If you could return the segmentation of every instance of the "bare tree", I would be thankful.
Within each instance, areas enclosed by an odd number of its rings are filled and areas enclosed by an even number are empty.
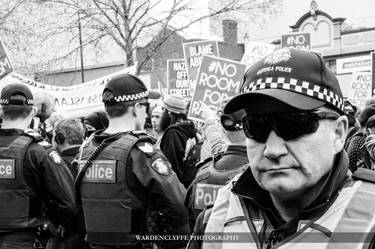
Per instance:
[[[108,41],[108,38],[121,48],[125,55],[124,61],[127,66],[134,65],[136,58],[136,52],[140,42],[146,40],[149,42],[141,47],[145,53],[141,60],[137,64],[137,75],[144,66],[153,56],[156,50],[167,41],[169,37],[176,33],[184,30],[192,25],[210,17],[220,16],[237,11],[241,11],[246,13],[254,20],[258,18],[264,19],[264,13],[273,13],[278,10],[278,6],[281,0],[221,0],[215,1],[215,7],[210,7],[208,12],[198,12],[194,5],[198,0],[102,0],[34,0],[42,4],[47,2],[63,6],[68,10],[64,14],[67,18],[64,20],[70,20],[49,28],[45,33],[45,39],[68,32],[72,34],[65,42],[75,44],[65,55],[60,58],[65,58],[77,52],[81,46],[103,46],[103,41]],[[77,21],[78,19],[84,33],[82,40],[82,44],[77,44],[79,34],[77,28]]]

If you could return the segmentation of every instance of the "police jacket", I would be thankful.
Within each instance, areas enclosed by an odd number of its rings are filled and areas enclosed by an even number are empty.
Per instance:
[[[337,248],[353,248],[361,244],[361,248],[373,248],[374,236],[371,232],[375,225],[374,213],[375,209],[375,176],[363,169],[352,177],[348,176],[348,161],[346,153],[342,152],[336,159],[334,168],[329,175],[319,197],[308,207],[303,210],[292,220],[285,222],[276,211],[268,193],[260,188],[256,183],[249,168],[241,176],[220,190],[216,201],[208,218],[203,215],[199,218],[207,221],[199,223],[201,227],[196,227],[194,233],[215,233],[239,236],[236,238],[223,238],[242,241],[242,243],[230,243],[216,244],[211,241],[203,241],[203,248]],[[192,241],[187,248],[199,248],[199,242]]]
[[[34,133],[27,133],[21,130],[15,129],[0,129],[0,232],[9,232],[22,229],[30,229],[42,225],[44,219],[42,216],[43,208],[47,203],[56,210],[56,215],[64,218],[62,226],[70,226],[72,220],[77,211],[75,203],[74,184],[73,179],[63,160],[56,151],[52,150],[51,146],[43,142],[40,136]]]
[[[78,171],[77,165],[73,163],[72,165],[72,163],[74,159],[77,155],[79,152],[80,146],[82,145],[75,145],[75,146],[62,151],[60,153],[61,156],[68,167],[74,179],[77,175]]]
[[[93,244],[119,246],[130,246],[140,241],[135,239],[135,235],[144,235],[148,233],[147,215],[150,207],[154,207],[163,214],[164,224],[170,233],[185,234],[189,233],[187,210],[183,203],[186,192],[185,188],[179,182],[169,163],[161,152],[154,147],[144,135],[131,132],[114,134],[95,133],[83,147],[79,157],[80,170],[78,175],[76,184],[79,188],[85,219],[88,242]],[[104,140],[106,144],[93,160],[92,164],[84,171],[84,165],[96,149],[103,144]]]
[[[219,153],[200,162],[197,166],[199,169],[195,179],[189,187],[185,202],[188,207],[194,221],[197,217],[199,213],[209,205],[212,205],[215,201],[218,190],[236,175],[242,172],[247,166],[248,160],[246,146],[234,145],[229,145],[227,149],[224,153]]]

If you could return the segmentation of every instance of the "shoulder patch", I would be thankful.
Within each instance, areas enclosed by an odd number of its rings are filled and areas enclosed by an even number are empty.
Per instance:
[[[375,171],[367,169],[362,168],[359,168],[353,173],[352,178],[355,180],[360,180],[375,183]]]
[[[57,151],[52,151],[49,153],[49,157],[54,163],[58,164],[62,164],[63,162],[63,160]]]
[[[161,158],[157,158],[159,159],[154,160],[151,165],[152,169],[157,172],[157,173],[161,175],[166,176],[170,175],[171,171],[171,170],[169,166],[166,161]]]
[[[142,143],[138,143],[137,146],[140,150],[147,154],[150,154],[154,152],[155,151],[152,145],[152,144],[145,142],[140,142]]]

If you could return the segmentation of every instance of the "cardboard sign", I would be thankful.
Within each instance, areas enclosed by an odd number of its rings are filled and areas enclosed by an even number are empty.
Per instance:
[[[371,59],[370,55],[362,55],[364,56],[346,57],[348,58],[337,59],[336,61],[336,65],[337,71],[336,69],[337,74],[343,74],[355,72],[364,71],[370,71],[371,69]]]
[[[4,77],[14,71],[13,67],[7,54],[6,49],[1,39],[0,40],[0,79]]]
[[[247,45],[246,50],[243,57],[241,61],[241,63],[246,65],[246,69],[247,69],[256,62],[258,61],[265,56],[270,54],[274,51],[275,47],[275,45],[267,43],[252,41],[250,41]]]
[[[175,95],[185,97],[189,97],[192,95],[191,92],[191,88],[187,73],[185,60],[183,59],[175,59],[171,60],[167,60],[167,77],[168,93],[171,95]]]
[[[289,48],[294,48],[303,50],[307,50],[307,51],[311,50],[311,44],[310,33],[289,33],[291,34],[286,34],[281,36],[281,47],[284,48],[284,47]]]
[[[245,65],[235,61],[211,56],[204,56],[202,62],[197,79],[197,84],[192,98],[188,116],[191,120],[204,121],[200,116],[201,110],[203,103],[215,110],[219,108],[225,100],[237,94],[239,91],[242,81],[245,69]]]
[[[372,96],[372,85],[371,72],[353,72],[352,75],[352,80],[348,97],[349,101],[353,104],[361,108],[365,106],[366,101]]]
[[[186,63],[188,73],[188,77],[191,83],[190,83],[193,89],[194,89],[196,85],[196,81],[198,73],[199,68],[201,64],[203,56],[206,55],[215,56],[219,56],[218,44],[217,41],[201,41],[197,42],[183,43],[184,58]]]

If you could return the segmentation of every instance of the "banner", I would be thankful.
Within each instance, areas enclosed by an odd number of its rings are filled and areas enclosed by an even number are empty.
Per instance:
[[[365,105],[366,101],[372,97],[372,87],[371,72],[353,72],[352,75],[352,80],[348,97],[348,100],[353,104],[361,108],[362,109]]]
[[[187,73],[185,60],[183,59],[170,59],[172,60],[167,60],[167,77],[168,93],[171,95],[176,95],[184,97],[190,97],[191,95],[191,91],[190,84]]]
[[[198,73],[199,68],[201,64],[203,56],[206,55],[215,56],[219,56],[218,43],[217,41],[199,41],[197,42],[184,43],[183,46],[184,58],[186,63],[188,74],[189,82],[190,80],[191,89],[194,89],[196,85],[196,80]]]
[[[289,48],[294,48],[303,50],[307,50],[307,51],[311,50],[311,44],[310,33],[288,33],[290,34],[285,34],[281,36],[281,47],[284,48],[284,47]]]
[[[205,104],[211,108],[217,110],[227,98],[234,96],[238,93],[241,85],[245,69],[245,65],[235,61],[211,56],[204,56],[202,62],[197,79],[197,84],[192,98],[188,115],[189,119],[200,121],[204,121],[200,116],[202,105]]]
[[[250,41],[247,45],[246,50],[241,61],[241,63],[246,65],[246,69],[247,69],[256,62],[258,61],[265,56],[270,54],[274,51],[275,47],[275,45],[267,43],[262,42]]]
[[[1,80],[0,83],[0,91],[7,85],[11,83],[18,82],[26,84],[33,93],[38,92],[45,92],[51,95],[55,98],[55,107],[56,111],[67,117],[75,116],[76,117],[82,116],[94,110],[100,109],[103,110],[102,96],[102,92],[106,83],[115,76],[126,73],[135,73],[134,67],[130,67],[120,71],[82,84],[64,87],[45,84],[31,80],[14,72]]]
[[[2,40],[0,38],[0,79],[1,79],[7,75],[14,71],[13,67],[9,58],[6,52],[6,49],[4,45]]]
[[[368,55],[365,55],[361,56],[349,57],[340,59],[336,59],[336,62],[337,74],[343,74],[361,71],[370,71],[371,69],[371,57]]]

